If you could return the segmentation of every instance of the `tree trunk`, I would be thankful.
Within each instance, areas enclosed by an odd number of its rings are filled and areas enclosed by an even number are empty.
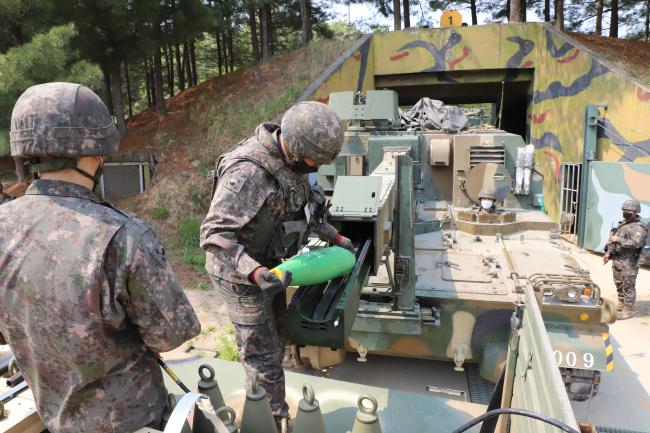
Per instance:
[[[604,1],[602,0],[597,0],[596,11],[596,12],[595,34],[601,37],[602,33],[602,21],[603,11]]]
[[[227,38],[225,33],[220,33],[219,35],[222,54],[223,59],[224,73],[228,74],[230,72],[229,67],[230,62],[229,61],[229,56],[228,49]]]
[[[173,50],[170,44],[165,47],[166,70],[167,74],[167,82],[168,90],[170,97],[174,96],[174,58]]]
[[[144,68],[145,74],[144,72],[145,80],[145,86],[147,102],[147,107],[149,107],[153,105],[152,97],[150,89],[149,70],[148,60],[145,57],[144,64]]]
[[[505,17],[509,19],[510,15],[511,5],[511,0],[506,0]]]
[[[313,38],[312,30],[311,15],[311,0],[300,0],[301,19],[302,21],[302,45],[307,46]]]
[[[186,40],[183,44],[183,68],[186,78],[188,88],[193,86],[192,78],[193,78],[191,70],[189,55],[189,50],[188,45]]]
[[[161,116],[165,116],[167,112],[165,105],[162,69],[161,53],[160,47],[155,51],[154,58],[154,81],[155,85],[156,105],[158,111]]]
[[[619,15],[618,17],[619,1],[617,0],[611,0],[611,15],[610,22],[609,37],[618,37]]]
[[[645,25],[645,41],[648,42],[650,41],[650,0],[646,0],[646,5],[645,3],[646,8]]]
[[[125,118],[122,91],[121,62],[117,62],[110,66],[109,74],[110,76],[111,93],[114,110],[114,114],[117,119],[117,128],[123,137],[127,132]]]
[[[393,4],[394,26],[394,31],[397,31],[401,30],[401,7],[400,0],[393,0]]]
[[[561,30],[565,29],[564,28],[564,0],[555,0],[555,27]]]
[[[178,78],[178,85],[180,90],[183,91],[185,88],[185,79],[183,65],[181,61],[180,44],[176,42],[175,46],[176,68],[176,74]]]
[[[228,28],[227,33],[226,32],[227,36],[229,58],[230,66],[230,71],[233,72],[234,70],[234,49],[233,36],[233,32],[232,28]]]
[[[217,32],[215,32],[216,47],[217,51],[218,71],[219,76],[221,76],[223,72],[222,73],[223,62],[222,43],[221,45],[220,34]]]
[[[270,53],[270,8],[267,8],[265,5],[260,8],[260,15],[262,47],[262,62],[266,63],[269,61]]]
[[[522,0],[510,0],[510,7],[508,19],[508,23],[514,23],[521,22],[522,14]]]
[[[101,67],[104,79],[104,83],[105,87],[104,92],[104,99],[107,107],[110,113],[114,115],[114,110],[111,91],[111,86],[110,75],[108,69],[104,67]]]
[[[151,106],[157,105],[156,104],[156,100],[157,100],[155,87],[154,76],[154,62],[152,58],[149,59],[148,68],[149,82],[150,86],[151,102],[152,102]]]
[[[127,89],[127,100],[128,104],[129,118],[133,117],[133,112],[132,95],[130,79],[129,74],[128,65],[125,61],[124,66],[124,70]]]
[[[471,17],[472,21],[472,25],[478,25],[477,13],[477,9],[476,0],[470,0]]]
[[[550,0],[544,0],[544,10],[543,8],[544,21],[547,22],[551,21],[550,12]],[[601,1],[603,0],[598,0]]]
[[[410,22],[410,0],[403,0],[403,10],[404,28],[406,29],[411,27]],[[474,0],[471,0],[472,3],[474,3]]]
[[[522,22],[526,22],[527,20],[527,5],[526,0],[521,0],[521,20]]]
[[[190,49],[190,58],[192,67],[192,71],[193,81],[195,85],[198,84],[198,75],[196,59],[195,46],[195,41],[191,40],[189,45]]]
[[[258,35],[257,30],[257,26],[256,13],[254,8],[248,8],[249,20],[249,24],[251,35],[251,44],[254,63],[256,64],[260,62],[260,49]]]

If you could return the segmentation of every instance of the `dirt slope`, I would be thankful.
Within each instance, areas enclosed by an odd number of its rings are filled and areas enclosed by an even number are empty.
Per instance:
[[[650,43],[642,41],[626,39],[603,37],[579,33],[575,33],[569,32],[568,34],[582,43],[590,49],[603,56],[608,60],[628,71],[631,75],[645,83],[650,85]]]

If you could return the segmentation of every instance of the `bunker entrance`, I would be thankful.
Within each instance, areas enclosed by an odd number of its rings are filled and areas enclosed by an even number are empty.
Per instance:
[[[490,123],[498,125],[502,100],[503,106],[501,124],[501,129],[511,133],[526,137],[528,94],[532,93],[533,69],[513,69],[511,70],[487,70],[448,72],[444,73],[425,73],[375,76],[375,88],[394,90],[399,94],[399,106],[413,106],[422,96],[440,100],[449,105],[456,105],[485,103],[492,104],[492,117]]]

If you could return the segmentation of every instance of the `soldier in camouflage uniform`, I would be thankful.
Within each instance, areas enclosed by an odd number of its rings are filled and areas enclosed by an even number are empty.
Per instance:
[[[9,195],[4,193],[2,183],[0,183],[0,205],[8,202],[14,199],[13,197]]]
[[[339,118],[331,108],[318,102],[303,102],[294,106],[284,114],[281,124],[263,123],[256,128],[255,135],[220,157],[216,165],[215,188],[210,209],[201,227],[201,246],[207,253],[206,267],[220,296],[226,304],[230,318],[235,328],[241,361],[247,371],[249,387],[252,375],[257,373],[261,384],[268,393],[273,412],[277,419],[288,416],[282,364],[284,349],[279,333],[286,308],[285,284],[268,271],[283,259],[296,254],[305,242],[310,231],[314,232],[322,239],[352,250],[352,243],[325,221],[324,205],[324,196],[321,189],[310,187],[307,174],[316,171],[320,165],[332,162],[341,150],[343,134]]]
[[[30,158],[36,177],[24,196],[0,207],[0,331],[5,336],[32,391],[42,421],[52,433],[79,433],[131,432],[148,425],[158,427],[166,405],[166,391],[155,353],[171,350],[199,333],[200,325],[194,312],[165,257],[164,249],[153,232],[144,222],[97,199],[93,193],[104,157],[118,150],[119,134],[105,105],[91,90],[78,84],[49,83],[31,87],[18,99],[12,114],[10,138],[12,156]]]
[[[635,284],[639,269],[639,255],[645,243],[647,232],[646,226],[639,217],[640,210],[640,203],[636,200],[627,200],[622,204],[623,218],[613,232],[605,248],[606,253],[603,259],[604,263],[612,260],[613,279],[617,289],[619,302],[617,319],[621,320],[628,319],[634,315],[633,307],[636,297]]]
[[[496,192],[494,188],[484,187],[479,193],[478,197],[480,206],[479,207],[479,212],[488,213],[496,213]]]

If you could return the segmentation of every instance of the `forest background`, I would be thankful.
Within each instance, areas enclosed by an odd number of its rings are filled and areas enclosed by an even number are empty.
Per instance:
[[[31,85],[52,81],[82,82],[101,95],[114,116],[121,132],[127,134],[127,118],[154,105],[160,117],[166,115],[165,99],[212,77],[229,73],[253,64],[268,62],[270,57],[309,44],[314,39],[352,39],[366,32],[387,31],[415,26],[429,27],[444,9],[459,9],[467,16],[468,26],[493,22],[551,21],[563,29],[613,37],[620,36],[648,41],[650,37],[650,0],[348,0],[328,1],[306,0],[0,0],[0,141],[0,155],[9,154],[8,133],[12,107],[19,95]],[[350,12],[362,6],[364,19]]]

